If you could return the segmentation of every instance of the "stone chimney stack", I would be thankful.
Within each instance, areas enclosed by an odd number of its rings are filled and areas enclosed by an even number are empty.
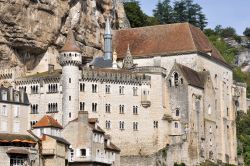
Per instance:
[[[88,112],[86,111],[79,111],[78,114],[78,121],[81,122],[82,122],[87,125],[88,123]]]

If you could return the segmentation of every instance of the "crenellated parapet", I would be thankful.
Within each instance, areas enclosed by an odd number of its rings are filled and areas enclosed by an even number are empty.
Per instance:
[[[78,66],[82,64],[82,58],[80,53],[74,52],[63,52],[65,53],[61,53],[61,55],[59,59],[59,64],[62,66],[68,65],[71,66]]]
[[[128,70],[122,70],[124,69],[119,70],[105,69],[91,69],[87,68],[89,69],[84,69],[82,72],[82,78],[83,80],[92,81],[94,82],[95,81],[107,82],[121,84],[136,84],[140,85],[144,83],[149,85],[151,80],[151,77],[142,73],[133,72]]]

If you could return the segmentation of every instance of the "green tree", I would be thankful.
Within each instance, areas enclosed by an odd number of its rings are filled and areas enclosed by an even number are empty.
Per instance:
[[[236,32],[234,28],[230,27],[225,27],[227,28],[222,29],[220,33],[220,34],[223,38],[227,38],[236,36]]]
[[[173,21],[173,10],[170,4],[170,0],[165,0],[163,2],[159,2],[156,6],[156,9],[153,10],[153,14],[156,19],[157,19],[160,24],[165,24],[172,23]]]
[[[141,27],[147,25],[147,15],[145,15],[141,9],[139,2],[140,1],[132,1],[124,2],[124,7],[127,17],[130,22],[131,27]]]
[[[188,22],[202,29],[203,30],[206,26],[207,24],[206,17],[203,13],[202,11],[202,7],[198,4],[197,3],[193,3],[193,0],[179,0],[181,1],[176,1],[174,2],[173,11],[173,18],[174,22]]]
[[[243,33],[245,36],[250,37],[250,27],[247,27]]]

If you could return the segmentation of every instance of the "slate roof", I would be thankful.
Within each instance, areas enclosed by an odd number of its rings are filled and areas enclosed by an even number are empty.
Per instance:
[[[81,53],[81,51],[76,42],[75,39],[74,35],[72,30],[70,29],[68,33],[66,41],[64,45],[61,49],[60,52],[77,52]]]
[[[36,123],[33,127],[34,128],[39,128],[48,127],[52,127],[62,129],[64,128],[52,117],[48,115],[46,115]]]
[[[196,87],[201,88],[203,89],[204,87],[204,74],[206,73],[202,72],[198,72],[192,69],[180,64],[177,64],[177,65],[181,71],[186,80],[187,80],[188,84]]]
[[[112,62],[113,64],[112,60],[104,60],[104,57],[100,56],[96,57],[90,62],[90,65],[98,68],[108,68],[112,67]]]
[[[216,48],[211,44],[206,36],[199,28],[195,27],[188,23],[177,23],[175,24],[171,24],[152,26],[136,28],[132,28],[119,30],[114,31],[113,40],[113,46],[116,50],[119,58],[124,58],[126,54],[128,43],[130,46],[131,54],[135,57],[149,57],[162,55],[165,56],[200,52],[205,53],[211,52],[211,57],[220,62],[225,63],[224,59]]]

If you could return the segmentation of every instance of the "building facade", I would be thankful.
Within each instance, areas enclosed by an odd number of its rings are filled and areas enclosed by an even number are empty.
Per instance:
[[[71,125],[72,121],[78,117],[78,111],[87,111],[90,118],[98,118],[98,124],[111,137],[113,142],[121,149],[121,165],[155,165],[159,162],[164,162],[168,165],[182,162],[188,165],[196,165],[206,160],[221,163],[237,164],[235,114],[238,109],[246,111],[245,96],[245,87],[233,83],[232,69],[200,30],[187,23],[175,24],[112,31],[109,26],[106,27],[104,52],[106,56],[94,58],[90,63],[82,63],[85,57],[81,55],[81,51],[77,46],[74,37],[73,32],[69,32],[65,45],[58,53],[58,64],[55,55],[49,57],[55,60],[46,61],[42,59],[36,68],[17,77],[13,74],[7,79],[1,77],[1,81],[11,82],[16,89],[26,90],[30,100],[29,128],[45,115],[50,115],[64,126]],[[157,154],[163,150],[167,151],[166,159],[160,160]],[[241,96],[236,95],[236,86],[240,86],[243,92]],[[114,53],[110,53],[113,47]],[[11,73],[15,73],[14,69]]]

